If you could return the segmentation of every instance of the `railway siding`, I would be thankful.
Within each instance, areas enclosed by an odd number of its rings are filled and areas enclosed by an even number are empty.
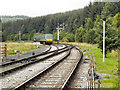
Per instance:
[[[64,51],[65,48],[67,50],[66,46],[63,45],[61,48],[60,46],[58,51],[58,47],[54,46],[49,46],[51,47],[47,50],[46,50],[45,54],[44,52],[38,55],[32,57],[25,60],[21,60],[13,62],[13,64],[11,61],[10,65],[8,64],[3,65],[5,66],[2,65],[2,67],[0,67],[0,73],[1,75],[5,75],[7,73],[16,70],[14,69],[19,69],[25,66],[27,66],[34,63],[39,61],[42,60],[43,60],[52,56],[55,54],[58,54]],[[52,51],[49,51],[50,50]]]
[[[31,51],[25,51],[27,52],[21,55],[20,54],[18,59],[18,55],[11,55],[13,56],[9,55],[8,54],[6,61],[4,58],[2,63],[0,63],[0,66],[8,65],[9,64],[20,61],[25,60],[29,58],[33,57],[33,52],[35,56],[40,55],[40,54],[50,50],[50,46],[43,46],[42,49],[40,49],[42,48]]]
[[[59,58],[58,60],[58,57],[61,58],[59,57],[63,58],[66,52],[62,53],[58,55],[54,56],[54,59],[53,56],[50,60],[50,58],[46,60],[39,63],[37,63],[33,65],[27,67],[21,70],[17,71],[11,75],[7,75],[7,76],[1,78],[1,79],[3,83],[2,82],[2,87],[0,88],[13,88],[17,86],[21,83],[29,79],[36,74],[44,69],[48,68],[48,67],[52,65],[50,64],[53,64],[57,62],[58,62]]]

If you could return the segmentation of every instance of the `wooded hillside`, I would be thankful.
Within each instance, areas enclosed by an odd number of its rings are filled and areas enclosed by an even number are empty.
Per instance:
[[[64,13],[60,13],[43,16],[40,17],[30,18],[24,20],[20,20],[9,22],[3,23],[2,26],[3,41],[10,40],[17,41],[18,39],[18,33],[20,30],[22,34],[22,40],[33,40],[34,35],[45,33],[53,33],[54,35],[54,40],[56,40],[57,36],[57,32],[56,28],[59,21],[60,24],[64,23],[67,24],[64,31],[60,32],[60,39],[61,41],[70,42],[82,42],[93,43],[97,43],[99,44],[99,48],[102,48],[102,39],[103,21],[103,17],[106,17],[106,50],[110,50],[119,46],[118,32],[120,29],[120,2],[106,2],[108,3],[100,2],[93,2],[95,3],[90,3],[89,6],[87,6],[82,9],[75,10],[66,12]]]

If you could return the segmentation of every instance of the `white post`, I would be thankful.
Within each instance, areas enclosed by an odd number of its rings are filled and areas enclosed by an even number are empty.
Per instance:
[[[103,22],[103,62],[105,62],[105,19]]]
[[[57,43],[59,44],[59,25],[58,23],[57,33],[58,31],[57,36],[57,40],[58,42]]]
[[[64,24],[65,23],[61,24],[60,23],[60,27],[58,22],[58,28],[56,28],[57,30],[57,44],[59,44],[59,34],[60,30],[64,30]],[[60,28],[62,25],[63,27],[61,28]]]

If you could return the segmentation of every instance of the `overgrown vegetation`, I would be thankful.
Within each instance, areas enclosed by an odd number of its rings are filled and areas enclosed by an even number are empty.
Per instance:
[[[105,57],[105,62],[103,62],[103,57],[100,49],[96,47],[99,45],[95,44],[80,43],[69,43],[69,44],[76,45],[80,47],[82,51],[87,50],[89,51],[93,58],[94,54],[95,54],[96,69],[94,70],[100,73],[108,74],[111,76],[106,75],[108,76],[104,76],[100,77],[101,84],[101,88],[118,88],[118,74],[115,74],[115,72],[113,72],[113,69],[117,71],[116,72],[120,71],[118,69],[118,50],[112,50],[111,54],[110,52],[108,52],[107,57],[106,59]],[[66,43],[68,44],[68,42]]]

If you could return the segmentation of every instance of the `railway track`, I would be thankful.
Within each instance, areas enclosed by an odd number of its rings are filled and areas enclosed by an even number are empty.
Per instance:
[[[65,57],[60,60],[49,67],[41,72],[37,74],[28,80],[22,83],[15,87],[13,87],[11,88],[18,89],[22,89],[26,87],[26,89],[35,88],[57,88],[62,89],[66,88],[66,86],[71,77],[74,73],[76,69],[81,61],[83,55],[81,51],[76,48],[72,48],[74,49],[69,50],[68,57]]]
[[[66,48],[66,47],[59,49],[58,47],[54,46],[50,46],[50,47],[49,51],[48,49],[47,51],[40,54],[32,57],[30,58],[24,59],[26,60],[21,60],[9,63],[10,64],[6,64],[0,67],[0,75],[3,76],[14,71],[24,68],[24,67],[38,62],[48,58],[55,55],[63,52]],[[53,51],[53,49],[51,49],[52,48],[55,47]]]
[[[24,59],[19,59],[15,61],[7,62],[6,63],[0,64],[0,67],[4,67],[4,66],[10,65],[18,62],[24,61],[29,59],[34,58],[39,56],[44,55],[49,53],[52,53],[52,50],[53,52],[56,51],[58,48],[55,45],[46,45],[50,47],[47,50],[44,51],[39,54],[37,54],[35,55],[35,52],[34,55],[27,58],[24,58]],[[52,48],[54,48],[54,50]],[[55,47],[55,48],[54,48]],[[34,51],[33,52],[34,52]]]
[[[0,64],[0,67],[8,66],[9,65],[19,62],[27,60],[38,56],[46,54],[47,52],[51,50],[51,46],[49,46],[49,48],[41,53],[36,55],[31,56],[27,58],[21,59],[17,59],[19,60],[7,62]]]
[[[14,88],[20,85],[21,85],[21,81],[23,83],[29,80],[34,76],[35,76],[39,73],[44,71],[55,64],[59,62],[69,54],[68,51],[71,47],[68,48],[59,50],[58,51],[55,55],[54,57],[51,57],[45,60],[41,60],[41,62],[36,63],[32,65],[30,65],[27,67],[25,68],[24,66],[24,69],[19,70],[14,73],[10,74],[12,75],[7,75],[0,78],[3,83],[2,82],[2,87],[0,88]]]

